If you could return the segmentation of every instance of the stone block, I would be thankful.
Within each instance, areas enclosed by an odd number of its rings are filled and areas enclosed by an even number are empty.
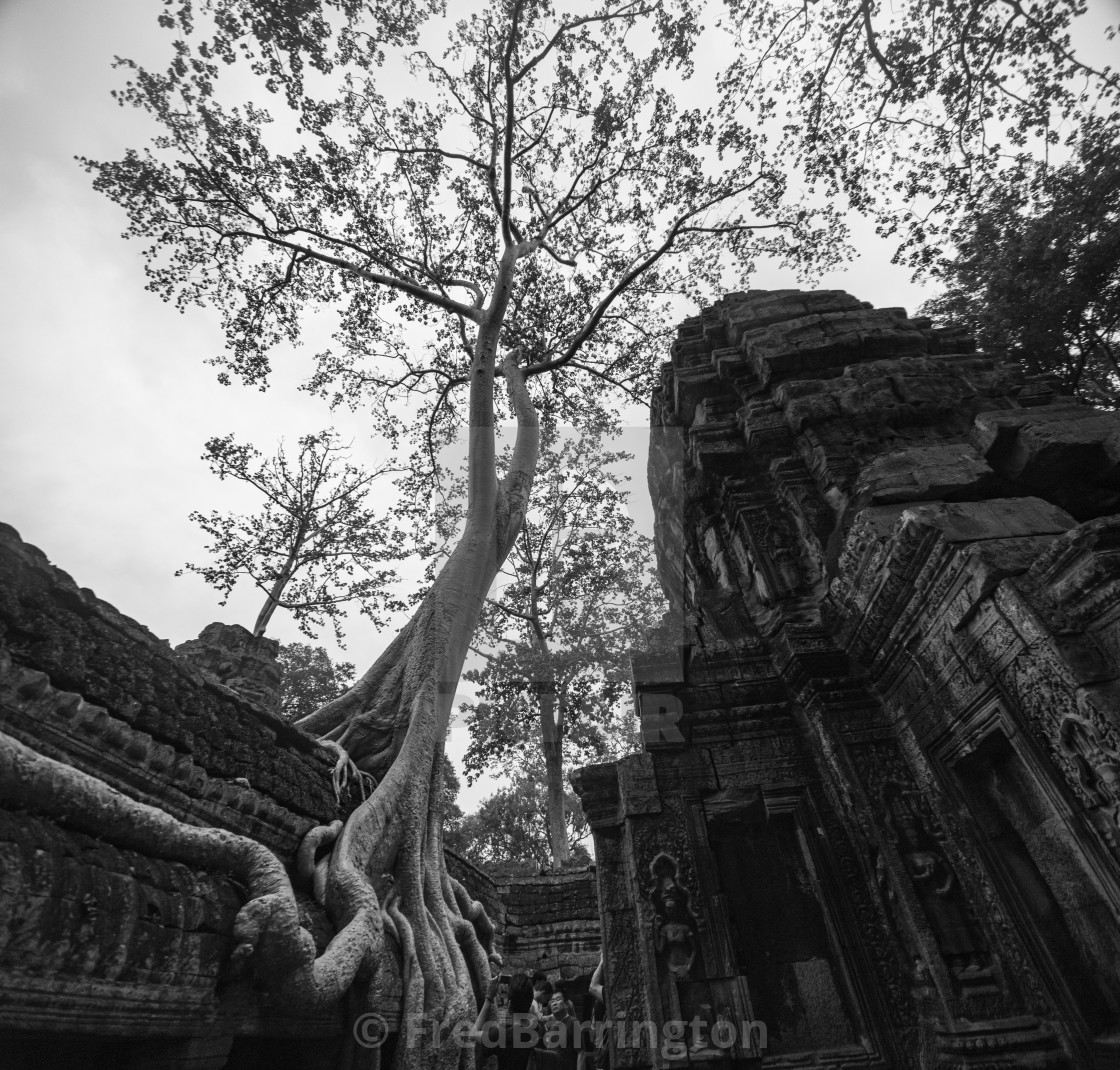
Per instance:
[[[1006,477],[1049,485],[1064,476],[1088,476],[1103,480],[1114,479],[1120,458],[1120,413],[1098,410],[1085,406],[1063,405],[980,413],[975,419],[972,440],[993,466]]]
[[[861,471],[856,483],[856,500],[874,505],[902,502],[954,498],[981,497],[990,489],[994,479],[994,472],[973,447],[963,443],[948,443],[929,446],[916,446],[894,451],[876,458]]]

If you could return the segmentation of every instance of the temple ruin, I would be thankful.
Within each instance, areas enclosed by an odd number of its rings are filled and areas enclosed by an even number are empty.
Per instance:
[[[682,325],[653,400],[649,473],[662,581],[677,618],[675,641],[633,663],[647,753],[579,771],[574,780],[594,832],[612,1014],[621,1027],[612,1067],[666,1066],[679,1062],[792,1067],[1120,1066],[1120,515],[1120,415],[1089,408],[976,347],[964,332],[863,303],[842,292],[733,294]],[[672,1043],[674,1022],[706,1023]]]
[[[594,871],[497,880],[452,855],[448,867],[490,915],[507,968],[546,971],[584,985],[603,949],[612,1070],[759,1067],[899,1068],[1120,1067],[1120,415],[1087,407],[993,354],[978,353],[967,333],[864,303],[839,291],[733,294],[682,325],[652,403],[650,469],[660,575],[672,606],[658,648],[634,654],[634,684],[645,752],[572,775],[596,842]],[[291,869],[306,831],[345,818],[358,799],[334,797],[327,754],[272,712],[268,654],[215,625],[179,653],[74,581],[0,525],[0,1066],[220,1070],[335,1067],[347,1020],[345,1006],[293,1014],[237,967],[232,922],[246,894],[242,877],[172,858],[81,812],[47,812],[36,787],[37,770],[66,766],[193,827],[225,829],[263,845]],[[334,931],[325,911],[302,889],[299,919],[322,949]],[[399,1026],[399,990],[377,1005],[391,1031]]]

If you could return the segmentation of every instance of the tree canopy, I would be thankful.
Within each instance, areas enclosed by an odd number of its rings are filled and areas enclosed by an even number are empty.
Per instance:
[[[725,22],[736,34],[741,52],[723,80],[724,109],[734,115],[747,100],[760,102],[764,114],[782,123],[779,139],[791,165],[826,196],[844,198],[853,208],[876,216],[881,233],[900,238],[899,257],[918,269],[929,269],[968,236],[969,210],[1003,182],[1005,169],[1070,153],[1092,117],[1116,124],[1120,79],[1109,67],[1095,67],[1077,49],[1072,31],[1087,9],[1086,0],[913,0],[891,5],[862,0],[791,4],[730,0]]]
[[[374,567],[393,558],[392,541],[386,538],[384,511],[375,510],[368,500],[378,472],[366,472],[348,462],[347,448],[331,430],[300,437],[297,456],[290,460],[281,444],[274,455],[265,460],[256,448],[236,442],[232,434],[208,440],[203,456],[216,476],[246,483],[262,497],[258,511],[250,514],[192,512],[190,516],[213,542],[206,548],[212,559],[204,565],[188,564],[180,572],[193,571],[221,592],[223,606],[237,583],[245,578],[266,596],[253,627],[253,635],[263,635],[277,607],[289,611],[303,633],[312,639],[329,620],[340,646],[344,640],[342,607],[357,601],[361,612],[379,623],[387,612],[404,608],[390,593],[397,574],[390,568]]]
[[[311,713],[346,690],[354,675],[355,667],[351,662],[333,663],[324,647],[297,642],[280,645],[278,660],[282,673],[279,697],[281,715],[290,720],[296,720]]]
[[[782,206],[785,181],[750,134],[723,145],[715,114],[677,104],[673,85],[691,74],[698,13],[688,2],[608,2],[571,16],[539,0],[471,6],[455,25],[422,23],[431,8],[408,3],[372,13],[350,3],[307,4],[288,23],[235,0],[217,0],[163,16],[180,34],[172,67],[159,74],[122,61],[131,78],[119,100],[149,113],[164,129],[153,145],[114,162],[84,161],[99,188],[129,212],[129,236],[145,241],[150,289],[185,308],[200,303],[221,312],[227,346],[213,359],[225,375],[262,387],[280,342],[299,343],[319,310],[336,318],[331,346],[319,353],[310,386],[334,400],[372,407],[377,431],[395,443],[415,425],[424,448],[460,430],[476,332],[498,331],[502,349],[519,351],[529,380],[542,375],[556,418],[576,424],[604,411],[604,385],[644,402],[656,348],[648,344],[669,294],[696,298],[718,286],[721,263],[746,268],[759,249],[802,250],[811,231],[807,218]],[[227,102],[222,93],[225,68],[247,62],[263,79],[263,100]],[[415,403],[405,416],[391,404],[404,397]]]
[[[1102,124],[1089,124],[1074,158],[1057,168],[1020,167],[969,214],[969,232],[956,258],[938,268],[937,275],[947,285],[944,294],[926,304],[922,311],[973,327],[983,348],[1006,350],[1031,372],[1055,374],[1065,388],[1092,403],[1112,407],[1120,406],[1120,144],[1116,130]]]
[[[555,854],[549,829],[548,806],[543,763],[539,760],[522,767],[508,787],[500,789],[483,801],[476,812],[466,815],[447,839],[449,847],[494,875],[536,874],[551,868]],[[564,815],[568,862],[575,866],[586,866],[592,861],[583,841],[588,835],[588,827],[577,798],[568,790]]]

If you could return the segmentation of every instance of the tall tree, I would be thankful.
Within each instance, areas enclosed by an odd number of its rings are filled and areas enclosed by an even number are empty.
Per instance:
[[[347,448],[331,430],[300,437],[297,457],[289,459],[282,444],[267,460],[253,447],[237,443],[232,435],[208,440],[203,456],[219,479],[233,479],[251,487],[263,497],[259,510],[251,514],[191,512],[190,516],[213,541],[206,548],[213,560],[203,565],[189,564],[175,574],[193,571],[221,592],[223,606],[239,581],[246,579],[266,596],[252,628],[254,636],[263,636],[277,608],[289,611],[303,633],[312,639],[329,619],[340,645],[342,641],[342,607],[357,601],[362,612],[378,623],[386,611],[404,608],[390,594],[395,572],[372,567],[392,556],[391,541],[384,538],[384,520],[367,500],[375,480],[383,472],[365,472],[348,461]]]
[[[539,457],[537,405],[546,399],[558,418],[577,424],[605,420],[620,397],[646,397],[658,355],[645,324],[672,322],[671,300],[710,294],[726,269],[742,279],[759,248],[804,250],[824,243],[805,213],[783,210],[784,176],[764,162],[755,136],[724,140],[716,118],[678,103],[700,28],[689,0],[606,0],[573,13],[544,0],[494,0],[459,9],[460,22],[419,25],[436,3],[360,4],[347,0],[275,5],[248,0],[203,0],[164,8],[161,20],[177,34],[173,62],[163,74],[125,63],[131,79],[119,97],[160,124],[153,145],[114,162],[85,161],[98,187],[128,211],[128,234],[146,242],[150,287],[167,300],[219,310],[227,342],[215,360],[224,376],[263,386],[277,345],[297,342],[317,309],[338,317],[332,346],[321,354],[311,385],[333,399],[370,407],[375,427],[403,450],[411,428],[414,463],[423,476],[441,444],[463,427],[469,444],[467,508],[461,538],[408,623],[347,693],[299,723],[341,750],[339,776],[356,766],[378,782],[340,832],[318,830],[304,856],[332,847],[326,899],[340,932],[319,960],[278,897],[246,906],[240,930],[246,949],[293,943],[286,967],[267,980],[304,1000],[333,1000],[350,986],[364,962],[399,963],[404,986],[403,1020],[468,1021],[488,983],[487,927],[443,866],[439,809],[443,743],[460,672],[493,579],[517,539]],[[230,72],[257,76],[271,108],[225,98]],[[400,1043],[397,1064],[458,1060],[450,1034],[439,1050]],[[494,428],[508,413],[519,427],[508,465],[498,464]]]
[[[926,304],[921,311],[972,326],[984,348],[1005,348],[1032,373],[1053,373],[1067,389],[1094,404],[1120,407],[1120,130],[1092,123],[1084,132],[1076,158],[1057,168],[1021,167],[968,215],[970,231],[957,256],[939,267],[936,274],[947,285],[944,293]]]
[[[643,645],[651,626],[660,621],[666,606],[656,578],[650,542],[636,532],[626,504],[625,477],[617,466],[633,457],[605,449],[596,435],[585,434],[563,438],[543,455],[526,519],[489,597],[472,645],[483,665],[466,669],[463,678],[476,685],[477,702],[463,704],[471,736],[465,762],[469,778],[528,761],[543,769],[546,824],[552,867],[559,869],[570,861],[569,832],[566,819],[565,745],[579,762],[604,760],[613,745],[632,743],[638,738],[630,694],[629,650]]]
[[[349,662],[332,663],[325,648],[297,642],[280,645],[278,660],[282,673],[280,689],[280,709],[282,716],[289,720],[296,720],[311,713],[346,690],[354,675],[355,665]]]
[[[1076,49],[1073,32],[1089,8],[1085,0],[914,0],[888,4],[872,0],[830,0],[826,3],[729,0],[725,21],[738,39],[737,57],[723,79],[723,106],[729,116],[741,111],[745,102],[763,101],[763,116],[782,126],[777,135],[791,165],[828,198],[840,197],[878,219],[880,233],[900,237],[899,257],[919,269],[929,268],[969,236],[968,211],[1004,180],[1004,170],[1030,160],[1045,162],[1071,152],[1089,118],[1117,123],[1120,77],[1108,67],[1097,67]],[[753,110],[742,117],[743,127],[758,123]]]

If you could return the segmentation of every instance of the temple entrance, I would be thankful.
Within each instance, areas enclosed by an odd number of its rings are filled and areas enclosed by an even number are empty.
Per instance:
[[[708,838],[728,910],[731,940],[738,970],[747,979],[754,1016],[767,1024],[770,1054],[848,1047],[857,1041],[845,1000],[820,898],[819,887],[794,814],[782,812],[751,822],[720,817],[708,820]]]
[[[1087,878],[1082,860],[1068,842],[1068,831],[1043,797],[1016,750],[1001,732],[992,732],[976,750],[953,765],[956,780],[978,825],[980,849],[989,856],[993,876],[1057,998],[1082,1019],[1093,1035],[1116,1028],[1116,995],[1104,989],[1106,971],[1094,971],[1092,963],[1115,939],[1111,925],[1098,929],[1103,904]],[[1082,889],[1073,918],[1065,915],[1051,887],[1054,880],[1066,886],[1075,885]]]

